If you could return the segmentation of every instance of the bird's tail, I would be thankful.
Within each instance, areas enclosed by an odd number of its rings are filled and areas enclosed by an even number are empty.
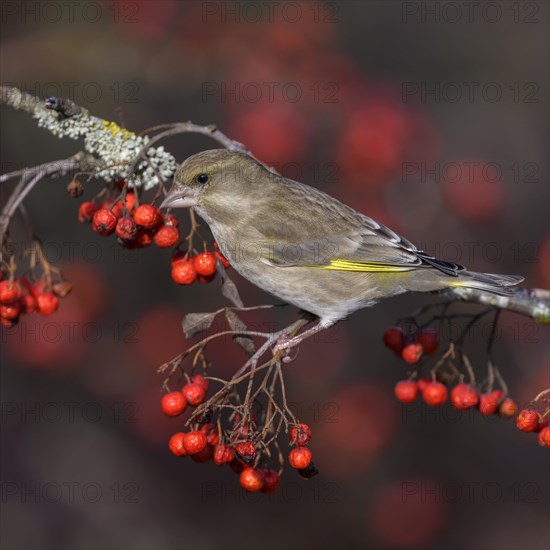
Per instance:
[[[512,296],[515,292],[514,286],[520,284],[525,278],[521,276],[479,273],[477,272],[463,271],[454,281],[450,281],[446,284],[451,287],[463,287],[483,290],[497,295]]]

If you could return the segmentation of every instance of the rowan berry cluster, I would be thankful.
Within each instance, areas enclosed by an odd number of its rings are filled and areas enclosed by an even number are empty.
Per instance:
[[[10,276],[5,277],[0,271],[0,324],[9,329],[17,324],[21,315],[27,315],[36,311],[45,316],[53,315],[59,306],[59,299],[67,295],[71,289],[71,285],[67,281],[61,280],[54,282],[46,277],[31,282],[27,277],[23,276],[18,277]]]
[[[483,416],[498,415],[504,418],[514,418],[519,410],[515,401],[508,397],[506,387],[499,373],[489,360],[489,375],[482,383],[476,383],[473,369],[467,357],[460,347],[464,333],[457,340],[457,347],[452,341],[446,352],[438,359],[427,377],[421,377],[422,362],[423,356],[433,354],[439,348],[439,339],[437,331],[432,328],[423,328],[407,336],[400,326],[393,326],[386,329],[383,336],[384,344],[407,363],[414,366],[408,379],[399,381],[394,388],[395,397],[401,402],[407,404],[413,403],[420,396],[428,406],[441,406],[448,400],[455,409],[460,410],[477,409]],[[547,427],[547,417],[550,412],[550,407],[541,407],[543,392],[533,401],[534,407],[522,410],[516,419],[517,426],[522,431],[539,433],[539,445],[550,446],[550,431]],[[470,384],[463,381],[462,369],[466,370],[470,378]],[[496,379],[503,389],[492,389]],[[538,411],[537,407],[543,409],[543,413]]]
[[[267,391],[272,396],[280,379],[275,366],[268,368],[265,376],[254,392],[254,373],[250,372],[241,378],[247,391],[239,392],[238,385],[232,381],[228,382],[214,378],[206,379],[205,374],[183,375],[187,381],[181,391],[170,391],[167,384],[181,365],[184,353],[158,369],[162,372],[171,367],[171,371],[163,386],[168,391],[161,399],[161,409],[168,416],[180,416],[189,406],[197,407],[186,422],[186,429],[176,433],[169,439],[169,449],[178,457],[189,456],[197,462],[214,462],[218,467],[226,464],[238,475],[241,487],[250,492],[272,493],[278,488],[285,461],[278,440],[280,432],[284,427],[289,433],[288,443],[291,449],[288,455],[288,462],[302,478],[308,479],[319,472],[312,462],[312,454],[307,445],[311,440],[312,432],[309,426],[298,421],[288,409],[279,408],[273,400],[263,401],[259,398]],[[204,354],[203,346],[199,344],[193,360],[193,373],[196,365],[202,364],[205,373],[209,365]],[[207,399],[209,381],[222,382],[222,388]]]
[[[529,433],[538,433],[538,442],[541,447],[550,447],[550,429],[548,426],[548,417],[550,413],[550,388],[540,393],[524,408],[520,411],[516,419],[516,425],[519,430]]]
[[[153,243],[160,248],[168,248],[177,245],[180,240],[179,225],[178,219],[170,214],[164,215],[156,206],[149,204],[137,205],[137,196],[135,192],[127,191],[122,199],[116,198],[108,198],[99,203],[95,202],[84,202],[80,205],[78,215],[79,221],[91,223],[92,230],[100,235],[107,236],[114,234],[118,237],[118,241],[123,247],[131,249],[147,247]]]
[[[226,268],[230,267],[229,262],[218,249],[216,243],[214,243],[214,252],[205,251],[194,255],[189,252],[184,253],[178,252],[173,256],[172,261],[171,277],[174,282],[181,285],[189,285],[197,281],[204,283],[212,281],[216,274],[218,261]]]

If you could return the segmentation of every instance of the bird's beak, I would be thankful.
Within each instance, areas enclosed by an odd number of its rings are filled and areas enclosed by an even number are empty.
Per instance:
[[[172,187],[164,199],[159,208],[180,208],[197,206],[198,193],[194,189],[188,188],[180,188]]]

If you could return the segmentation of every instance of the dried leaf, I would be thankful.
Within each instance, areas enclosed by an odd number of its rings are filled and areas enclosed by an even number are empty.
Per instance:
[[[237,331],[246,331],[247,327],[245,323],[240,319],[234,311],[230,309],[226,309],[225,314],[227,321],[232,330]],[[255,346],[253,341],[251,337],[242,335],[233,335],[233,341],[241,347],[250,356],[254,355],[255,350]]]
[[[238,308],[245,307],[241,299],[236,286],[230,278],[229,278],[225,272],[222,276],[222,292],[223,296],[230,300],[233,305]]]
[[[216,315],[216,312],[210,312],[206,313],[190,313],[185,316],[182,323],[183,329],[186,337],[191,338],[200,332],[207,330],[212,324]]]

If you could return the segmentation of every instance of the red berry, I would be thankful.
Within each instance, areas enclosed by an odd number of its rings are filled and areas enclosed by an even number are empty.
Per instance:
[[[135,208],[136,203],[137,199],[136,195],[133,191],[129,191],[126,195],[125,202],[126,208],[130,214],[131,213],[132,213]]]
[[[136,235],[133,241],[131,241],[131,248],[142,248],[150,245],[153,242],[154,234],[149,230],[141,227],[137,229]]]
[[[165,225],[170,226],[172,226],[176,228],[179,226],[179,221],[177,217],[171,214],[166,214],[164,217],[164,221]]]
[[[198,275],[198,281],[203,284],[205,284],[209,283],[215,279],[215,274],[216,276],[215,272],[214,274],[210,276],[206,276]]]
[[[57,311],[59,305],[59,301],[58,297],[54,294],[50,292],[46,292],[41,294],[36,297],[36,304],[38,312],[45,316],[51,315]]]
[[[208,445],[203,449],[203,450],[195,454],[191,455],[191,458],[195,461],[200,463],[204,463],[209,461],[212,459],[213,455],[213,450],[212,446]]]
[[[0,303],[5,304],[9,304],[15,300],[18,297],[19,291],[18,287],[15,281],[9,280],[5,280],[0,282]]]
[[[9,320],[16,320],[19,316],[21,312],[20,304],[15,303],[14,304],[4,305],[0,305],[0,317]]]
[[[277,472],[271,469],[264,469],[260,471],[263,477],[264,484],[261,490],[262,493],[267,494],[274,492],[278,487],[280,483],[280,477]]]
[[[544,427],[540,432],[538,436],[538,444],[544,447],[550,447],[550,428],[548,427]]]
[[[423,350],[422,346],[418,343],[412,343],[406,345],[401,352],[401,356],[406,362],[410,364],[414,364],[418,362],[422,355]]]
[[[255,459],[256,455],[256,450],[254,444],[251,442],[240,442],[235,447],[235,452],[238,458],[239,458],[246,463],[250,463]]]
[[[459,410],[466,410],[477,405],[479,400],[477,391],[473,387],[468,384],[460,383],[453,388],[450,395],[451,402],[454,407]]]
[[[247,491],[252,492],[256,492],[262,489],[264,482],[263,477],[261,472],[253,468],[247,467],[241,472],[239,480],[241,487]]]
[[[231,267],[231,265],[229,261],[223,254],[220,250],[215,240],[213,244],[214,248],[216,257],[220,262],[223,266],[223,267],[227,269],[227,268]]]
[[[522,431],[527,432],[531,432],[536,431],[539,424],[539,414],[535,411],[525,409],[521,411],[516,419],[516,424],[518,428]]]
[[[497,404],[498,402],[493,393],[484,394],[480,395],[479,400],[479,404],[478,404],[481,414],[485,416],[489,416],[496,413],[497,409]]]
[[[162,221],[162,214],[160,210],[152,205],[145,204],[137,207],[133,215],[136,223],[142,227],[149,229],[152,229],[159,225]]]
[[[424,353],[429,354],[434,353],[438,348],[439,344],[439,340],[438,335],[436,330],[432,328],[424,328],[420,333],[418,337],[418,342],[422,347]]]
[[[188,454],[185,448],[183,443],[185,434],[181,432],[178,432],[171,437],[169,441],[169,448],[173,454],[180,457]]]
[[[192,377],[192,383],[196,384],[202,387],[203,387],[204,391],[207,392],[209,386],[209,382],[205,379],[203,375],[199,374],[197,374]]]
[[[394,390],[396,396],[399,401],[403,403],[411,403],[415,401],[418,395],[419,391],[418,385],[416,382],[409,380],[405,380],[397,383]]]
[[[497,404],[501,401],[504,396],[504,392],[501,390],[494,390],[490,392],[493,397],[494,397],[497,403]]]
[[[299,424],[292,427],[290,431],[290,439],[291,443],[296,445],[303,446],[307,444],[311,440],[312,434],[311,430],[307,424]]]
[[[25,294],[21,299],[21,307],[22,313],[29,314],[33,313],[36,309],[36,301],[32,294]]]
[[[246,467],[241,461],[236,458],[229,462],[229,465],[234,472],[240,474]]]
[[[119,238],[123,240],[133,240],[136,236],[137,230],[137,226],[134,220],[129,216],[124,216],[119,218],[116,225],[116,233]]]
[[[417,382],[418,388],[420,392],[423,392],[426,386],[432,382],[432,379],[430,378],[419,378]]]
[[[235,453],[231,448],[224,444],[219,444],[216,448],[214,452],[213,460],[216,465],[220,466],[226,463],[230,463],[235,457]]]
[[[172,392],[163,396],[161,402],[161,408],[165,415],[173,417],[177,416],[184,412],[187,406],[187,402],[185,396],[180,392]]]
[[[213,447],[218,447],[220,437],[219,436],[218,427],[213,424],[209,423],[202,426],[200,431],[204,433],[207,437],[207,443]]]
[[[207,438],[205,434],[199,431],[193,431],[185,434],[183,440],[183,444],[188,454],[193,455],[198,453],[202,451],[206,448],[207,444]]]
[[[171,247],[178,243],[180,236],[179,231],[176,227],[169,225],[164,225],[156,232],[153,239],[156,245],[161,248],[166,248]]]
[[[511,418],[515,416],[518,410],[518,406],[511,398],[507,398],[502,401],[499,407],[499,414],[506,418]]]
[[[312,454],[310,450],[306,447],[299,447],[291,450],[288,458],[291,466],[296,469],[301,470],[307,468],[311,464],[312,460]]]
[[[186,399],[190,406],[196,406],[200,404],[204,401],[206,393],[202,386],[194,383],[184,385],[182,392]]]
[[[92,221],[92,229],[97,233],[101,235],[107,236],[111,234],[115,229],[117,222],[117,217],[109,210],[105,208],[101,208],[94,213]]]
[[[83,202],[79,208],[78,215],[78,219],[81,223],[86,222],[90,223],[95,213],[99,208],[99,206],[92,202]]]
[[[216,257],[214,253],[210,252],[204,252],[197,255],[194,259],[194,266],[197,274],[205,277],[209,277],[215,274],[216,270]]]
[[[403,331],[400,327],[394,326],[385,330],[383,337],[383,339],[385,346],[397,353],[401,352],[405,345],[405,337]]]
[[[178,284],[185,285],[191,284],[195,281],[197,277],[197,273],[193,264],[193,262],[186,260],[178,260],[172,264],[171,276],[174,282]]]
[[[425,387],[422,392],[422,396],[425,402],[429,405],[433,406],[437,406],[441,405],[446,401],[447,397],[447,389],[445,385],[439,382],[430,382]]]

